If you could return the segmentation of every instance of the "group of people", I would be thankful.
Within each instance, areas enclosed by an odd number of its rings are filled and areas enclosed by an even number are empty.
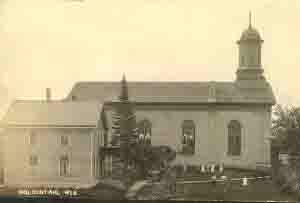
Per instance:
[[[224,165],[222,164],[217,165],[215,164],[201,164],[200,167],[200,172],[203,173],[211,173],[213,174],[218,171],[219,173],[223,173],[224,169]],[[184,174],[187,170],[187,166],[184,162],[183,160],[182,164],[183,168],[183,169]]]
[[[201,173],[208,173],[206,172],[211,173],[215,173],[216,169],[217,168],[218,168],[218,172],[221,173],[223,173],[224,169],[224,168],[223,164],[215,165],[216,164],[211,164],[209,165],[201,165],[200,168]]]

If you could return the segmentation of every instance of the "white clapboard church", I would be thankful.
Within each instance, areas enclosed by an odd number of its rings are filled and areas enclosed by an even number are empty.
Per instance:
[[[216,81],[204,82],[128,82],[129,98],[134,102],[137,119],[141,127],[140,131],[150,136],[152,145],[168,145],[177,150],[177,161],[189,164],[223,163],[227,165],[240,167],[255,168],[259,165],[270,165],[271,108],[276,102],[271,86],[264,75],[264,70],[261,63],[261,51],[263,41],[259,33],[252,25],[250,20],[248,28],[243,31],[241,37],[237,42],[239,51],[238,64],[238,69],[232,69],[232,74],[236,73],[236,79],[231,82],[220,82]],[[111,138],[112,133],[111,129],[114,109],[114,101],[120,93],[120,82],[77,82],[67,97],[65,101],[98,101],[105,104],[104,108],[107,115],[108,137]]]
[[[261,50],[263,41],[258,31],[252,26],[250,21],[248,28],[242,32],[241,38],[237,42],[239,50],[239,65],[237,69],[232,68],[232,74],[236,73],[236,78],[233,82],[203,81],[189,82],[128,82],[129,98],[134,104],[140,134],[147,137],[151,145],[168,145],[177,151],[176,162],[184,162],[189,165],[212,164],[222,164],[233,167],[254,168],[263,165],[270,165],[271,108],[275,103],[275,98],[271,87],[264,75],[264,70],[261,64]],[[104,172],[112,168],[112,160],[108,158],[102,158],[97,151],[101,145],[109,145],[112,139],[112,118],[114,110],[115,100],[120,93],[120,82],[77,82],[67,97],[61,101],[17,101],[13,103],[3,120],[1,125],[5,128],[4,173],[6,184],[34,183],[39,184],[68,184],[91,185],[101,178]]]

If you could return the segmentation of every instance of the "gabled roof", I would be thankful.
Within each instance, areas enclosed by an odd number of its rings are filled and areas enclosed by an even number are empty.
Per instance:
[[[266,82],[257,86],[256,82],[247,86],[246,88],[240,86],[235,82],[127,82],[130,101],[138,103],[247,103],[270,104],[275,104],[275,98],[272,90],[269,84]],[[72,100],[72,98],[79,101],[82,100],[97,100],[103,103],[105,102],[114,101],[120,93],[120,89],[121,87],[120,82],[77,82],[66,99],[67,100]]]
[[[11,105],[1,122],[1,126],[6,127],[19,127],[17,126],[26,127],[91,127],[93,128],[101,125],[100,118],[101,120],[102,105],[98,102],[93,102],[91,101],[87,102],[83,101],[73,102],[51,101],[48,102],[44,101],[14,101]]]

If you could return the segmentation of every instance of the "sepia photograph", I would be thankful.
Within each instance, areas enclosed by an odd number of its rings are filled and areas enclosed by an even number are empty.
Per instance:
[[[25,0],[0,0],[0,127],[0,202],[89,202],[145,200],[189,201],[208,202],[300,202],[300,73],[300,0],[246,0],[242,1],[158,0]]]

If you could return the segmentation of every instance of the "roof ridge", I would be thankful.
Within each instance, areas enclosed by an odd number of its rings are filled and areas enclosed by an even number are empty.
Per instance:
[[[128,83],[158,83],[156,84],[163,83],[208,83],[212,82],[219,83],[234,83],[234,81],[216,81],[212,80],[208,81],[173,81],[166,81],[168,80],[160,81],[155,81],[151,80],[147,81],[140,81],[130,80],[132,81],[128,81]],[[103,84],[116,83],[120,83],[120,81],[78,81],[74,84],[86,83],[90,83]]]
[[[34,99],[36,100],[29,100],[31,99],[27,100],[23,99],[21,100],[17,99],[19,100],[15,100],[11,103],[46,103],[48,104],[61,103],[65,104],[70,103],[101,103],[100,101],[96,100],[54,100],[48,101],[44,100],[40,99],[42,100]]]
[[[205,87],[214,84],[218,86],[227,84],[228,85],[233,85],[236,83],[232,81],[195,81],[191,82],[191,81],[186,82],[184,81],[131,81],[127,83],[129,87],[139,87],[143,86],[156,87],[173,87],[179,85],[182,87]],[[100,82],[93,81],[95,82],[88,81],[90,82],[85,82],[81,81],[83,82],[76,82],[71,91],[72,92],[76,89],[90,85],[95,86],[102,86],[103,88],[108,87],[114,87],[118,86],[121,82],[110,81],[112,82],[107,82],[98,81]]]
[[[33,99],[35,100],[30,99],[26,100],[27,99],[17,99],[19,100],[14,100],[16,101],[12,102],[12,105],[17,104],[23,104],[21,103],[26,104],[24,103],[31,104],[49,104],[53,103],[51,104],[66,103],[63,101],[59,100],[55,100],[47,101],[42,99],[38,100],[40,99]]]

